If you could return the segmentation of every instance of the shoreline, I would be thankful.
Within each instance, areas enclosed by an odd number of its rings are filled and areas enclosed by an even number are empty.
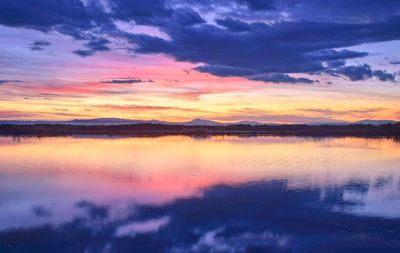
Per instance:
[[[4,124],[0,126],[0,136],[41,136],[43,137],[50,136],[93,135],[120,136],[158,136],[177,135],[206,137],[207,136],[286,136],[313,137],[350,137],[389,138],[400,138],[400,124],[390,124],[377,126],[371,125],[363,125],[359,124],[355,125],[240,125],[218,126],[195,126],[175,125],[153,124],[115,125],[53,125],[49,124],[21,125]]]

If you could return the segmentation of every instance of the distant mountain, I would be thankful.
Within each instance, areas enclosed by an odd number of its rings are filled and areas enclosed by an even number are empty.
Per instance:
[[[317,122],[307,123],[307,125],[329,125],[338,126],[343,125],[358,124],[356,123],[344,121],[329,121],[327,122]]]
[[[209,126],[220,126],[225,124],[223,123],[222,123],[214,121],[202,119],[194,119],[194,120],[187,122],[182,123],[180,124],[194,126],[196,125]]]
[[[69,124],[70,121],[54,121],[38,120],[34,121],[22,120],[0,120],[0,124],[5,124],[22,125],[27,125],[44,124]]]
[[[227,123],[223,123],[219,122],[200,118],[196,119],[186,122],[173,122],[154,120],[133,120],[117,118],[96,118],[94,119],[76,119],[68,121],[46,121],[42,120],[32,121],[6,120],[0,121],[0,124],[30,125],[39,124],[59,124],[82,125],[118,125],[141,124],[155,124],[176,125],[199,126],[213,126],[236,125],[240,124],[243,125],[280,125],[276,123],[263,123],[255,121],[243,121]],[[353,124],[374,125],[379,126],[379,125],[400,123],[392,120],[373,120],[367,119],[355,122],[338,121],[324,122],[319,122],[309,123],[306,125],[349,125]]]
[[[156,120],[148,120],[150,121],[145,121],[145,123],[154,124],[173,124],[176,122],[171,122]]]
[[[145,123],[148,121],[140,120],[131,120],[116,118],[98,118],[94,119],[75,119],[67,122],[70,124],[77,125],[115,125],[132,124],[136,124]]]
[[[235,122],[230,124],[250,125],[254,125],[252,126],[259,125],[277,125],[274,123],[263,123],[255,121],[238,121],[240,122]]]
[[[391,120],[375,120],[365,119],[367,120],[363,120],[355,122],[354,122],[355,124],[372,125],[376,125],[393,124],[398,123],[398,122]]]

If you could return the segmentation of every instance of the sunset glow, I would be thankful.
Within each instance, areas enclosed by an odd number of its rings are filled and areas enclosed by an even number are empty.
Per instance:
[[[345,0],[328,4],[329,12],[326,16],[312,15],[310,11],[320,12],[326,9],[311,1],[288,6],[279,0],[274,8],[257,8],[248,1],[223,0],[213,4],[209,1],[185,1],[175,0],[139,1],[106,1],[88,0],[61,1],[63,9],[58,8],[49,0],[27,1],[18,6],[11,1],[3,0],[0,4],[0,107],[0,120],[63,120],[81,118],[116,118],[177,121],[186,121],[195,118],[203,118],[225,122],[248,120],[263,122],[298,123],[353,121],[368,119],[400,120],[399,51],[400,29],[389,30],[398,24],[399,5],[393,0],[387,6],[376,4],[359,8],[354,4],[349,4],[354,12],[342,11]],[[330,30],[338,36],[323,35],[322,29]],[[362,29],[366,30],[362,35],[355,34]],[[49,18],[48,22],[43,21],[44,16]],[[316,40],[320,46],[313,45]],[[249,68],[244,71],[243,64]]]

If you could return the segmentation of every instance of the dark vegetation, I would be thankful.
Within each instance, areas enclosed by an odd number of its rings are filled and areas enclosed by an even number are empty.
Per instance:
[[[25,136],[48,136],[85,135],[114,135],[137,136],[181,135],[197,136],[220,135],[226,135],[253,136],[264,135],[287,136],[309,136],[313,137],[336,136],[373,137],[400,137],[400,124],[387,124],[378,126],[358,124],[350,125],[253,125],[236,125],[214,126],[195,126],[179,125],[157,124],[108,125],[71,125],[49,124],[23,125],[4,124],[0,126],[0,135]]]

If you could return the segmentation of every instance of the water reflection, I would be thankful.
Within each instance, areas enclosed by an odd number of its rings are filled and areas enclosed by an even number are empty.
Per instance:
[[[350,182],[344,186],[321,189],[316,187],[296,189],[290,187],[288,181],[279,181],[256,182],[237,185],[215,185],[204,190],[202,196],[182,198],[162,205],[139,205],[127,208],[122,216],[113,218],[110,212],[113,206],[98,205],[89,201],[79,201],[74,206],[81,212],[70,221],[56,226],[49,224],[31,228],[9,230],[0,233],[0,252],[29,252],[33,253],[58,252],[364,252],[397,252],[400,248],[400,219],[353,215],[341,211],[355,209],[364,203],[347,200],[343,197],[348,189],[364,192],[363,185]]]
[[[70,252],[100,253],[115,252],[325,252],[400,252],[400,144],[389,140],[371,140],[348,138],[313,140],[298,138],[261,137],[255,138],[227,138],[195,139],[176,136],[151,139],[145,138],[112,139],[62,138],[31,139],[14,142],[9,138],[0,138],[0,252],[27,252],[31,253]]]

